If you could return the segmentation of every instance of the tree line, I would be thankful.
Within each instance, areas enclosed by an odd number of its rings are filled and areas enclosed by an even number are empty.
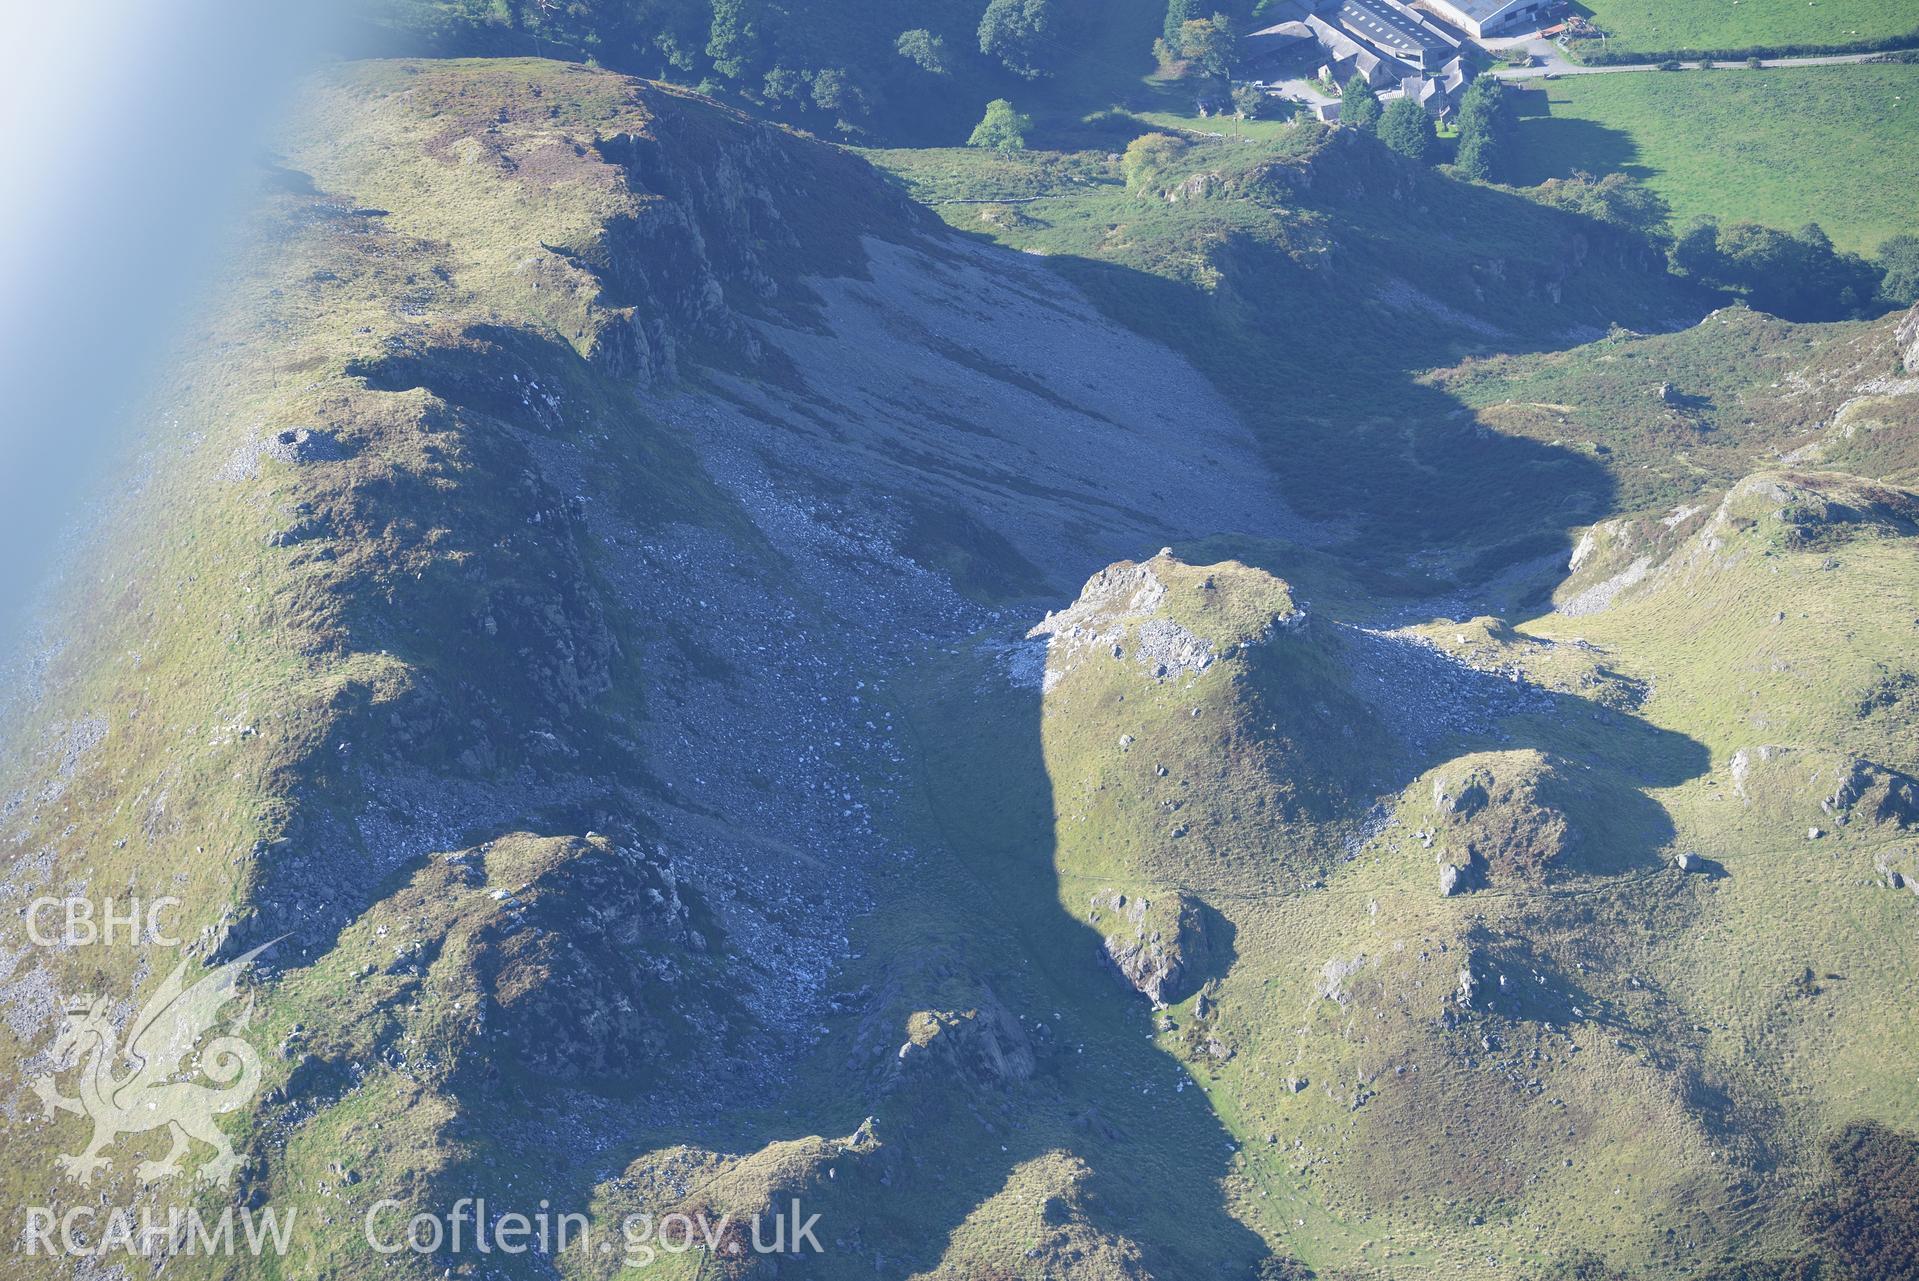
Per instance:
[[[1666,255],[1670,269],[1711,289],[1736,295],[1757,309],[1797,321],[1828,321],[1865,316],[1919,301],[1919,236],[1898,236],[1884,243],[1875,259],[1837,249],[1816,222],[1789,232],[1749,222],[1724,223],[1710,217],[1693,218],[1675,233],[1668,205],[1658,194],[1624,174],[1592,175],[1582,173],[1523,190],[1535,199],[1629,231]],[[1452,162],[1454,174],[1477,182],[1497,182],[1508,177],[1516,118],[1511,87],[1491,77],[1479,77],[1463,93],[1455,119],[1456,137]],[[1421,163],[1435,163],[1443,152],[1430,116],[1417,102],[1401,97],[1384,104],[1362,77],[1354,76],[1341,93],[1341,125],[1375,135],[1387,147]]]
[[[489,55],[520,53],[588,59],[618,71],[694,85],[705,92],[734,97],[767,114],[852,139],[926,140],[964,130],[987,100],[1059,71],[1078,54],[1085,25],[1098,19],[1097,0],[925,0],[905,8],[886,0],[354,0],[364,18],[376,27],[435,53]]]

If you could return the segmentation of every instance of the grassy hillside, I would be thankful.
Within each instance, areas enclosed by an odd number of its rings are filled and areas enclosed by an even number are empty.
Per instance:
[[[1586,6],[1595,22],[1609,34],[1609,48],[1625,51],[1725,50],[1810,44],[1840,46],[1912,34],[1919,25],[1910,7],[1897,0],[1825,0],[1815,5],[1796,0],[1743,0],[1735,6],[1720,0],[1683,0],[1663,4],[1652,0],[1591,0]]]
[[[1870,759],[1896,792],[1915,752],[1902,712],[1861,714],[1903,681],[1911,534],[1896,515],[1848,556],[1814,538],[1765,553],[1716,552],[1725,568],[1598,616],[1610,584],[1565,619],[1438,621],[1380,642],[1338,626],[1383,608],[1374,591],[1423,507],[1363,425],[1396,399],[1390,376],[1339,380],[1339,406],[1316,397],[1361,354],[1402,370],[1438,352],[1403,328],[1363,329],[1327,295],[1364,296],[1376,266],[1457,306],[1448,335],[1460,347],[1513,345],[1470,323],[1492,291],[1439,285],[1468,232],[1418,240],[1424,260],[1367,245],[1365,214],[1342,201],[1347,163],[1306,129],[1266,147],[1193,146],[1132,187],[1095,156],[880,155],[954,225],[1045,254],[1116,313],[1182,347],[1234,396],[1305,509],[1359,518],[1365,536],[1324,556],[1230,537],[1181,550],[1200,568],[1155,559],[1168,620],[1202,633],[1186,606],[1246,570],[1209,561],[1228,554],[1303,584],[1317,639],[1222,650],[1228,661],[1158,686],[1132,670],[1154,614],[1056,618],[1041,720],[1052,832],[997,805],[966,820],[982,864],[1051,849],[1061,911],[1075,914],[1131,963],[1138,929],[1162,939],[1147,972],[1182,952],[1199,991],[1169,987],[1157,1030],[1240,1142],[1228,1198],[1270,1241],[1332,1275],[1473,1274],[1488,1257],[1528,1275],[1641,1276],[1811,1266],[1795,1202],[1823,1177],[1825,1144],[1853,1121],[1901,1125],[1899,1107],[1857,1065],[1875,1054],[1909,1065],[1919,1047],[1890,1014],[1908,955],[1876,949],[1914,910],[1880,870],[1914,820],[1858,818],[1840,842],[1800,855],[1813,823],[1829,836],[1849,759]],[[1515,444],[1591,468],[1590,508],[1651,512],[1630,527],[1683,532],[1750,472],[1783,455],[1911,479],[1915,410],[1896,324],[1800,328],[1735,308],[1668,336],[1614,335],[1557,352],[1478,357],[1410,381],[1442,395],[1445,415],[1409,413],[1409,460],[1470,514],[1474,482],[1496,483],[1514,524],[1579,512]],[[1757,737],[1799,765],[1791,801],[1760,811],[1763,783],[1731,812],[1720,801]],[[1568,599],[1615,574],[1645,575],[1629,552],[1594,554],[1581,542]],[[1275,276],[1248,242],[1331,259],[1325,275]],[[1434,418],[1476,424],[1480,447],[1418,449]],[[1865,500],[1841,477],[1817,483],[1838,529]],[[1870,1275],[1857,1237],[1819,1247],[1837,1275]],[[1827,1043],[1814,1002],[1840,987],[1851,1032]],[[949,738],[940,769],[962,814],[974,783]],[[1800,608],[1790,632],[1761,639],[1759,609]],[[1685,849],[1709,851],[1711,876],[1694,880],[1670,864]],[[1246,179],[1275,162],[1301,165],[1311,183]],[[1321,768],[1337,779],[1330,808],[1308,804]],[[1469,464],[1473,479],[1439,478],[1436,456]],[[1425,531],[1456,554],[1469,526]],[[1255,692],[1274,678],[1289,684],[1268,711]],[[1224,940],[1234,960],[1223,973],[1203,968]],[[1770,913],[1794,922],[1776,934],[1752,926]],[[1767,1075],[1789,1063],[1790,1097]],[[1447,864],[1468,888],[1441,893]],[[1463,569],[1429,552],[1411,565]],[[981,757],[1019,755],[993,737]],[[1856,1066],[1822,1075],[1826,1055]],[[1154,292],[1151,278],[1198,286]]]
[[[569,718],[573,750],[600,757],[609,725],[638,710],[629,698],[584,707],[615,680],[630,619],[608,615],[583,547],[567,530],[565,499],[529,477],[527,448],[502,418],[534,419],[533,401],[492,388],[373,387],[358,374],[391,356],[459,346],[464,328],[485,318],[439,245],[387,227],[388,212],[316,194],[306,175],[276,168],[266,176],[257,220],[212,312],[186,340],[181,362],[151,411],[145,473],[121,515],[156,537],[107,543],[95,592],[67,604],[68,645],[47,671],[44,707],[80,708],[99,724],[99,744],[70,751],[66,787],[8,807],[10,831],[70,887],[181,899],[179,931],[206,962],[278,935],[298,935],[301,957],[322,953],[422,839],[484,818],[370,800],[360,760],[401,789],[399,761],[476,778],[535,767],[541,727]],[[546,393],[586,419],[631,416],[632,401],[549,333],[485,352],[500,382],[536,367]],[[126,947],[30,954],[41,982],[132,993],[149,962]],[[622,468],[641,506],[686,517],[711,498],[685,464],[642,444]],[[66,1136],[44,1127],[9,1134],[8,1190],[25,1205]],[[589,277],[548,276],[554,312],[590,351]],[[8,1068],[42,1067],[41,1010],[7,1044]],[[280,1145],[269,1115],[238,1135],[243,1151]],[[47,742],[64,726],[18,725],[10,742]],[[277,1089],[300,1064],[273,1059],[266,1086]],[[122,786],[151,799],[134,809],[103,799]],[[13,884],[31,892],[43,882],[16,864]],[[369,810],[391,820],[376,834],[355,819]],[[646,113],[623,101],[623,119],[641,129]],[[326,1026],[353,1021],[343,1004],[331,1006]]]
[[[828,271],[849,242],[814,226],[786,267],[752,268],[758,245],[793,244],[797,225],[761,209],[756,239],[708,220],[744,215],[705,192],[649,187],[620,162],[715,174],[750,157],[767,183],[785,154],[818,178],[844,157],[719,111],[580,67],[532,62],[355,66],[316,84],[279,164],[264,166],[255,217],[148,413],[145,452],[84,572],[88,586],[48,621],[70,639],[37,673],[40,695],[8,732],[8,884],[13,892],[173,896],[193,970],[279,937],[278,970],[295,974],[253,1007],[265,1096],[231,1132],[248,1168],[243,1187],[306,1218],[298,1261],[346,1276],[391,1271],[346,1225],[318,1230],[339,1196],[364,1209],[374,1186],[417,1205],[445,1186],[506,1188],[491,1172],[525,1114],[491,1074],[602,1076],[611,1062],[702,1056],[662,973],[699,971],[711,918],[686,905],[642,842],[654,823],[620,791],[658,789],[635,752],[648,700],[638,661],[674,644],[667,619],[619,600],[600,541],[585,534],[589,487],[540,463],[555,448],[581,448],[636,538],[674,527],[732,539],[743,563],[768,564],[750,524],[635,399],[635,388],[701,349],[737,351],[739,315],[709,306],[749,270],[768,294],[787,270]],[[4,1061],[10,1082],[47,1071],[62,990],[143,999],[176,958],[170,949],[120,946],[10,950]],[[45,1204],[53,1154],[73,1148],[79,1128],[40,1123],[37,1107],[9,1112],[4,1186],[11,1205]],[[115,1204],[220,1206],[220,1192],[183,1183],[140,1192],[128,1157],[108,1176]],[[497,1042],[476,1061],[473,1043],[510,1006],[533,1053],[515,1068]],[[862,229],[905,235],[909,213],[861,168],[875,216]],[[576,992],[585,956],[604,967],[598,999],[566,1009],[550,1001],[555,972]],[[529,903],[573,941],[556,956],[520,935]],[[175,1260],[183,1275],[267,1276],[243,1258]],[[667,255],[608,256],[609,225]],[[624,922],[588,939],[582,916],[616,903]],[[7,1253],[0,1275],[45,1275],[46,1260]],[[602,1004],[627,1010],[613,1038],[594,1040]],[[151,1133],[124,1141],[135,1157],[164,1150]],[[708,1032],[742,1016],[722,997]],[[651,960],[643,971],[632,924],[643,921]]]
[[[1669,202],[1677,220],[1701,214],[1791,229],[1816,220],[1839,247],[1869,253],[1890,236],[1919,232],[1919,219],[1902,193],[1919,182],[1919,66],[1895,64],[1672,73],[1618,74],[1565,77],[1520,95],[1510,180],[1527,185],[1582,170],[1594,173],[1622,171],[1641,178]]]
[[[1661,335],[1616,334],[1602,341],[1547,355],[1469,360],[1432,378],[1472,407],[1479,421],[1502,433],[1564,442],[1602,461],[1618,480],[1617,501],[1623,511],[1667,510],[1724,487],[1780,457],[1824,461],[1850,471],[1909,484],[1919,476],[1911,396],[1859,394],[1861,384],[1894,376],[1900,365],[1891,323],[1796,326],[1741,308],[1726,308],[1685,330]]]
[[[1523,1276],[1903,1278],[1909,1187],[1919,779],[1913,320],[1802,327],[1703,306],[1638,240],[1310,124],[1139,154],[887,151],[860,158],[689,94],[569,63],[466,59],[341,65],[319,78],[284,132],[243,245],[155,401],[147,452],[53,617],[67,636],[9,741],[3,827],[8,893],[178,894],[193,962],[279,940],[235,1033],[259,1048],[262,1091],[223,1123],[244,1161],[233,1189],[139,1185],[131,1160],[164,1152],[161,1133],[123,1138],[112,1171],[81,1188],[50,1164],[88,1129],[31,1098],[70,995],[111,994],[118,1027],[181,958],[167,945],[30,948],[0,913],[0,1068],[19,1085],[0,1110],[0,1193],[14,1205],[274,1205],[302,1216],[285,1258],[174,1256],[168,1278],[629,1277],[626,1215],[819,1213],[823,1253],[795,1264],[714,1247],[662,1256],[640,1276],[1107,1281]],[[579,1213],[591,1231],[547,1253],[378,1252],[362,1227],[482,1197],[498,1213]],[[0,1276],[43,1279],[47,1261],[3,1252]]]
[[[303,1224],[285,1261],[177,1256],[170,1276],[441,1276],[456,1259],[375,1253],[359,1226],[377,1200],[441,1211],[464,1197],[593,1214],[607,1243],[630,1212],[763,1210],[794,1194],[825,1216],[833,1276],[1021,1264],[1042,1228],[1111,1276],[1248,1268],[1267,1247],[1220,1210],[1218,1124],[1195,1095],[1178,1111],[1125,1099],[1113,1080],[1167,1070],[1097,968],[1052,983],[966,880],[914,875],[950,851],[906,846],[920,765],[876,679],[933,644],[965,640],[983,614],[935,565],[984,595],[1022,594],[1208,511],[1271,501],[1240,441],[1223,428],[1173,433],[1157,397],[1175,396],[1226,422],[1191,371],[1045,283],[1029,263],[950,242],[858,160],[701,100],[573,65],[506,60],[347,65],[317,81],[269,167],[247,238],[152,412],[149,456],[53,623],[70,636],[7,742],[9,891],[179,895],[191,957],[210,961],[280,937],[273,971],[252,986],[248,1038],[265,1062],[260,1094],[228,1127],[244,1163],[237,1189],[139,1188],[132,1163],[163,1151],[163,1134],[128,1137],[105,1177],[74,1193],[51,1160],[81,1142],[81,1120],[46,1121],[24,1086],[53,1061],[63,995],[112,992],[131,1012],[175,963],[170,947],[26,948],[9,912],[4,1069],[23,1094],[5,1118],[4,1194],[15,1206],[78,1195],[115,1205],[274,1204]],[[859,364],[900,332],[917,338],[894,383]],[[1187,474],[1133,495],[1113,483],[1149,459]],[[574,1277],[616,1273],[624,1258],[584,1249],[559,1263]],[[490,1260],[489,1275],[551,1276],[547,1259]],[[1025,370],[1026,354],[1061,341],[1082,358]],[[47,1262],[8,1251],[0,1275],[43,1278]],[[1114,368],[1111,388],[1087,387],[1084,365]]]
[[[1190,1075],[1138,1083],[1175,1109],[1198,1089],[1233,1138],[1223,1187],[1235,1217],[1327,1276],[1474,1275],[1487,1259],[1523,1275],[1680,1276],[1802,1256],[1808,1248],[1797,1206],[1824,1178],[1824,1144],[1850,1122],[1904,1123],[1892,1083],[1919,1069],[1919,1045],[1896,1018],[1914,901],[1875,868],[1900,857],[1919,812],[1882,808],[1917,745],[1899,708],[1858,716],[1859,697],[1900,654],[1909,622],[1891,602],[1913,592],[1910,517],[1897,515],[1846,550],[1829,542],[1758,560],[1722,543],[1702,571],[1674,567],[1609,614],[1545,618],[1514,628],[1489,618],[1367,633],[1245,563],[1187,563],[1172,555],[1111,567],[1041,629],[1049,648],[1040,694],[996,672],[1002,652],[985,648],[906,702],[927,753],[932,812],[981,892],[1032,938],[1054,938],[1044,968],[1063,979],[1098,955],[1157,999],[1152,1042]],[[1775,574],[1787,576],[1804,617],[1771,623]],[[1845,1276],[1867,1242],[1852,1236],[1824,1247],[1826,1266]],[[1855,752],[1875,762],[1858,793],[1844,789]],[[1684,849],[1709,858],[1701,875],[1671,865]],[[1837,502],[1848,481],[1806,481]],[[1912,495],[1892,492],[1889,511],[1911,511]],[[1743,527],[1743,497],[1721,523]]]

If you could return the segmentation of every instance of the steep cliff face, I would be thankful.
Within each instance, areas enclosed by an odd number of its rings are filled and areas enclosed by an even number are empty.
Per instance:
[[[587,1209],[601,1180],[650,1179],[660,1147],[738,1145],[772,1170],[828,1119],[753,1122],[725,1141],[702,1129],[805,1076],[828,1019],[899,1015],[858,1095],[900,1133],[952,1092],[1037,1090],[1030,989],[994,996],[978,952],[860,996],[834,986],[887,869],[922,858],[898,814],[913,807],[905,727],[879,691],[912,662],[992,621],[984,601],[1039,592],[1132,546],[1226,525],[1274,530],[1284,523],[1233,419],[1177,356],[1113,327],[1033,264],[955,241],[851,156],[702,101],[581,67],[529,62],[350,65],[322,78],[288,133],[222,292],[155,405],[142,474],[85,572],[102,590],[68,600],[6,794],[11,892],[173,896],[190,952],[211,965],[277,943],[255,1017],[267,1075],[244,1131],[246,1197],[351,1211],[298,1246],[303,1266],[349,1276],[370,1265],[348,1221],[388,1191],[422,1209],[539,1175],[547,1196]],[[167,947],[10,950],[4,985],[10,1080],[51,1070],[61,997],[105,985],[134,1001]],[[7,1177],[32,1186],[67,1138],[10,1107]],[[861,1161],[871,1136],[796,1157],[795,1175],[735,1180],[748,1188],[825,1187],[822,1160]],[[536,1122],[557,1091],[588,1118],[554,1130]],[[929,1053],[896,1059],[901,1028]],[[645,1110],[612,1106],[644,1088]]]
[[[576,65],[399,61],[333,70],[289,129],[230,275],[154,403],[147,454],[73,576],[1,796],[5,899],[171,897],[187,954],[214,963],[275,942],[242,1034],[261,1049],[260,1097],[224,1122],[244,1161],[233,1199],[300,1210],[303,1227],[278,1269],[176,1254],[167,1275],[444,1276],[474,1259],[371,1249],[360,1229],[372,1209],[581,1213],[605,1243],[483,1263],[515,1275],[616,1276],[624,1215],[820,1211],[828,1276],[1243,1277],[1269,1255],[1397,1277],[1539,1262],[1538,1221],[1569,1224],[1558,1242],[1658,1276],[1783,1253],[1835,1125],[1903,1117],[1914,1048],[1894,1034],[1909,989],[1913,806],[1912,495],[1896,478],[1908,389],[1887,362],[1895,325],[1845,331],[1798,373],[1820,406],[1821,460],[1881,458],[1874,480],[1784,463],[1679,517],[1598,527],[1560,597],[1598,603],[1516,624],[1380,594],[1427,558],[1465,563],[1495,534],[1590,519],[1591,475],[1417,392],[1438,436],[1361,404],[1326,371],[1428,330],[1418,358],[1499,340],[1502,306],[1570,328],[1602,316],[1619,286],[1569,221],[1526,206],[1508,251],[1475,215],[1513,210],[1342,139],[1101,224],[1142,244],[1193,214],[1205,273],[1204,326],[1270,297],[1381,302],[1371,339],[1309,334],[1254,381],[1306,396],[1257,443],[1212,381],[1087,300],[1175,294],[949,235],[856,158],[693,98]],[[183,1205],[185,1185],[140,1186],[133,1149],[82,1190],[58,1175],[81,1121],[42,1115],[25,1082],[60,1068],[63,1000],[90,993],[123,1025],[176,961],[172,944],[33,946],[0,914],[4,1189],[19,1204]],[[1382,481],[1386,499],[1474,474],[1484,511],[1536,498],[1523,522],[1444,525],[1463,542],[1366,544],[1367,522],[1309,525],[1279,503],[1276,472],[1338,464],[1291,480],[1327,510]],[[1232,231],[1293,200],[1298,257]],[[1446,232],[1424,276],[1396,230],[1412,216]],[[784,1275],[776,1259],[720,1253],[727,1275]],[[41,1261],[1,1255],[0,1275],[45,1276]]]
[[[759,354],[744,319],[779,312],[803,318],[808,297],[803,278],[863,271],[862,235],[910,239],[925,216],[846,153],[667,88],[569,65],[525,61],[354,64],[317,84],[287,140],[317,184],[378,206],[388,226],[454,247],[463,284],[482,287],[517,320],[544,324],[617,379],[651,382],[675,376],[683,353],[753,365]]]
[[[1645,485],[1647,474],[1566,436],[1556,419],[1512,431],[1505,418],[1541,408],[1516,395],[1494,429],[1475,419],[1456,382],[1433,372],[1466,359],[1465,372],[1491,356],[1581,346],[1623,327],[1656,333],[1693,321],[1707,303],[1638,238],[1503,189],[1457,181],[1355,132],[1302,122],[1256,144],[1167,140],[1149,170],[1118,156],[1040,156],[994,161],[897,151],[878,156],[957,227],[1051,259],[1115,318],[1176,348],[1199,366],[1253,433],[1263,462],[1294,510],[1322,522],[1320,537],[1381,572],[1464,584],[1557,555],[1566,526],[1613,513],[1620,492]],[[980,206],[1007,193],[1023,203]],[[1655,466],[1675,470],[1670,447]]]

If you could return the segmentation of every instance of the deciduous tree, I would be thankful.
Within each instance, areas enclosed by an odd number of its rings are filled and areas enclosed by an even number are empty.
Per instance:
[[[1919,301],[1919,236],[1901,235],[1889,239],[1880,246],[1878,253],[1878,264],[1884,272],[1880,294],[1888,301],[1901,305],[1911,305]]]
[[[1025,131],[1030,125],[1030,118],[1018,112],[1008,99],[996,99],[988,103],[983,117],[968,139],[969,146],[1004,152],[1023,150],[1025,146]]]
[[[1544,203],[1576,212],[1635,232],[1656,244],[1671,243],[1672,237],[1669,229],[1670,207],[1656,192],[1627,175],[1614,172],[1598,178],[1584,171],[1575,171],[1570,178],[1550,179],[1531,191],[1534,197]]]
[[[979,44],[982,52],[997,59],[1011,71],[1028,78],[1037,78],[1046,74],[1045,67],[1052,42],[1057,37],[1054,0],[991,0],[982,16],[979,28]]]
[[[735,81],[746,78],[759,64],[761,53],[760,17],[758,0],[712,0],[712,20],[706,52],[718,74]]]
[[[1752,307],[1795,321],[1831,321],[1863,314],[1881,290],[1883,269],[1855,254],[1838,252],[1821,228],[1812,223],[1793,234],[1749,222],[1722,226],[1707,218],[1690,223],[1679,237],[1670,255],[1673,268],[1710,286],[1743,294]]]
[[[1181,54],[1208,76],[1223,80],[1228,78],[1236,57],[1237,40],[1230,21],[1224,14],[1216,14],[1210,19],[1192,19],[1183,24],[1179,46]]]
[[[896,41],[897,52],[931,74],[945,76],[952,74],[951,56],[942,37],[924,28],[903,31]]]
[[[1158,178],[1186,149],[1187,144],[1177,137],[1162,133],[1148,133],[1135,138],[1129,144],[1122,158],[1122,172],[1129,189],[1137,192],[1154,186]]]

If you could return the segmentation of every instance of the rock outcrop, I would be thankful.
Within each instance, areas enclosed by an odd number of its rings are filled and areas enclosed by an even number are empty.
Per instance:
[[[908,1019],[906,1038],[896,1051],[895,1066],[902,1077],[929,1072],[976,1084],[1010,1085],[1030,1079],[1037,1065],[1033,1044],[1018,1019],[988,992],[988,999],[977,1007],[960,1010],[921,1010]]]
[[[1895,332],[1895,340],[1904,370],[1910,375],[1919,375],[1919,305],[1915,305],[1900,322]]]
[[[1118,890],[1105,890],[1091,896],[1091,916],[1096,927],[1107,931],[1102,954],[1129,984],[1158,1006],[1175,1003],[1192,994],[1204,981],[1213,958],[1209,908],[1196,898],[1177,892],[1156,897],[1130,896]]]
[[[488,891],[500,908],[471,938],[473,965],[498,1017],[499,1029],[517,1059],[528,1068],[562,1081],[646,1074],[649,1062],[669,1070],[673,1051],[694,1045],[691,1021],[698,1003],[687,989],[686,958],[706,952],[708,940],[695,929],[671,865],[636,848],[617,846],[602,836],[520,844],[512,867],[489,868],[489,880],[509,879],[520,888]],[[483,853],[489,864],[504,861],[501,851]]]

